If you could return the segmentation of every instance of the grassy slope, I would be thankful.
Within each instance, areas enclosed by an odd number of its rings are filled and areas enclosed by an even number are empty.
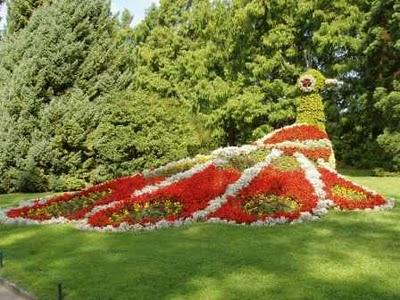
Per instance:
[[[16,282],[42,299],[55,299],[57,281],[63,281],[66,288],[66,299],[221,299],[400,299],[400,204],[391,212],[331,212],[320,221],[301,225],[290,225],[268,228],[237,227],[226,225],[201,224],[185,227],[142,233],[107,234],[80,232],[68,226],[17,227],[0,225],[0,248],[6,252],[6,265],[0,274]],[[379,178],[354,176],[355,180],[400,200],[400,178]],[[8,205],[26,196],[0,196],[0,206]]]
[[[30,194],[26,193],[19,193],[17,194],[0,195],[0,208],[2,208],[7,207],[20,202],[21,201],[29,200],[47,196],[51,194],[49,193]]]

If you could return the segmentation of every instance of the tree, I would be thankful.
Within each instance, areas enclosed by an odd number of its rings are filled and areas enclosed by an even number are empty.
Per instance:
[[[368,5],[362,1],[302,1],[300,6],[298,1],[263,1],[259,0],[247,1],[175,1],[163,0],[159,7],[153,9],[143,24],[136,29],[138,45],[137,66],[134,81],[134,87],[150,90],[162,96],[170,96],[187,100],[196,114],[203,118],[213,134],[215,144],[220,145],[245,143],[276,128],[294,122],[296,115],[297,95],[293,86],[298,76],[309,66],[313,65],[329,76],[350,74],[353,70],[362,39],[359,34],[361,25],[359,21],[364,19]],[[336,103],[328,98],[328,107],[336,107]],[[338,114],[334,110],[332,118],[337,122]]]
[[[8,0],[7,3],[7,10],[8,8],[7,17],[7,31],[11,34],[24,28],[33,14],[34,10],[43,5],[51,3],[52,0]]]
[[[122,12],[121,17],[121,21],[120,19],[121,27],[124,28],[128,28],[131,24],[133,20],[134,16],[131,14],[129,10],[126,9]]]
[[[90,133],[86,142],[93,159],[94,169],[91,173],[92,181],[100,181],[125,175],[129,175],[136,171],[140,171],[146,168],[153,168],[181,158],[195,155],[205,146],[198,133],[196,125],[193,121],[194,117],[189,112],[187,108],[178,101],[173,99],[165,99],[161,100],[155,95],[143,92],[127,91],[111,95],[99,103],[103,117],[95,130]]]
[[[2,10],[3,6],[3,5],[5,2],[5,0],[0,0],[0,10]],[[0,39],[1,41],[2,34],[2,30],[0,30]],[[0,17],[0,23],[2,20],[1,15]]]
[[[96,100],[111,91],[125,88],[129,83],[125,59],[121,61],[122,49],[114,40],[113,36],[116,29],[115,20],[111,17],[108,1],[98,0],[84,1],[57,1],[50,5],[41,7],[35,10],[26,27],[7,37],[0,45],[0,110],[3,116],[0,122],[0,162],[1,178],[6,178],[15,170],[24,170],[33,163],[47,175],[67,175],[84,178],[85,161],[89,159],[84,145],[85,137],[96,124],[96,118],[90,119]],[[2,188],[10,191],[11,187],[7,186]]]
[[[393,160],[399,150],[394,147],[395,143],[390,135],[398,132],[396,105],[396,82],[399,71],[398,63],[400,59],[398,44],[400,31],[398,23],[400,5],[395,1],[377,0],[371,3],[363,19],[360,30],[361,44],[354,59],[354,70],[345,81],[349,82],[344,90],[343,104],[338,106],[343,108],[339,121],[335,126],[335,137],[338,148],[338,158],[348,164],[370,168],[377,167],[394,168],[399,169],[398,163]]]
[[[382,0],[378,1],[374,1],[369,17],[368,22],[364,25],[367,32],[365,42],[366,48],[364,52],[365,56],[364,74],[365,78],[369,83],[365,98],[374,106],[374,111],[378,111],[383,122],[378,122],[375,120],[374,124],[381,126],[374,134],[374,138],[379,133],[378,142],[391,159],[387,166],[398,171],[400,170],[400,68],[399,64],[400,60],[400,2],[393,0],[386,1]]]
[[[132,15],[126,10],[121,17],[111,15],[108,0],[87,0],[32,1],[10,0],[10,27],[8,35],[0,44],[0,181],[3,190],[18,189],[17,175],[33,173],[35,185],[41,188],[46,182],[58,189],[75,188],[82,184],[128,173],[141,168],[160,165],[170,160],[220,146],[247,143],[275,129],[294,122],[299,109],[299,95],[294,82],[309,66],[317,69],[328,77],[338,77],[346,83],[341,89],[323,92],[327,120],[327,130],[332,136],[337,157],[347,163],[370,167],[398,161],[398,118],[399,69],[398,27],[399,6],[395,0],[280,1],[274,0],[196,0],[161,0],[159,6],[151,6],[144,21],[131,28]],[[159,142],[144,138],[144,134],[157,138]]]

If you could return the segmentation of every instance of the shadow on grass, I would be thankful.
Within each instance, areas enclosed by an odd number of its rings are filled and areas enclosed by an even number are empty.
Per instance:
[[[6,251],[7,259],[3,274],[34,293],[41,299],[55,299],[56,283],[63,281],[68,299],[280,299],[400,299],[400,279],[399,260],[400,232],[399,223],[400,211],[397,207],[393,212],[369,213],[344,213],[332,212],[321,221],[302,225],[288,225],[271,228],[240,227],[227,225],[199,224],[188,227],[166,229],[153,232],[109,234],[81,232],[67,226],[13,227],[0,225],[0,247]]]

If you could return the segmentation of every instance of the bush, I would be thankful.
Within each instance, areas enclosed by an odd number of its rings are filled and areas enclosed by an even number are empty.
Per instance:
[[[207,151],[207,140],[203,140],[204,135],[198,125],[191,122],[194,118],[189,112],[188,108],[178,101],[170,99],[161,99],[153,95],[141,92],[128,91],[112,95],[102,103],[102,118],[96,129],[88,136],[87,147],[94,159],[95,169],[91,171],[90,176],[91,181],[99,181],[120,176],[129,175],[136,171],[160,166],[172,161],[182,158],[195,155],[203,150]]]
[[[48,182],[42,171],[38,168],[31,162],[29,162],[26,167],[20,170],[14,171],[13,185],[16,191],[24,192],[29,193],[46,191],[48,188]]]

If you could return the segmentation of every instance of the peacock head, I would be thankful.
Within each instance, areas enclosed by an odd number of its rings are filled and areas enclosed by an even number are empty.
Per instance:
[[[317,70],[313,69],[310,69],[300,76],[297,82],[297,85],[302,92],[305,93],[318,93],[324,89],[326,87],[333,86],[341,84],[341,82],[335,79],[327,79],[322,73]]]

